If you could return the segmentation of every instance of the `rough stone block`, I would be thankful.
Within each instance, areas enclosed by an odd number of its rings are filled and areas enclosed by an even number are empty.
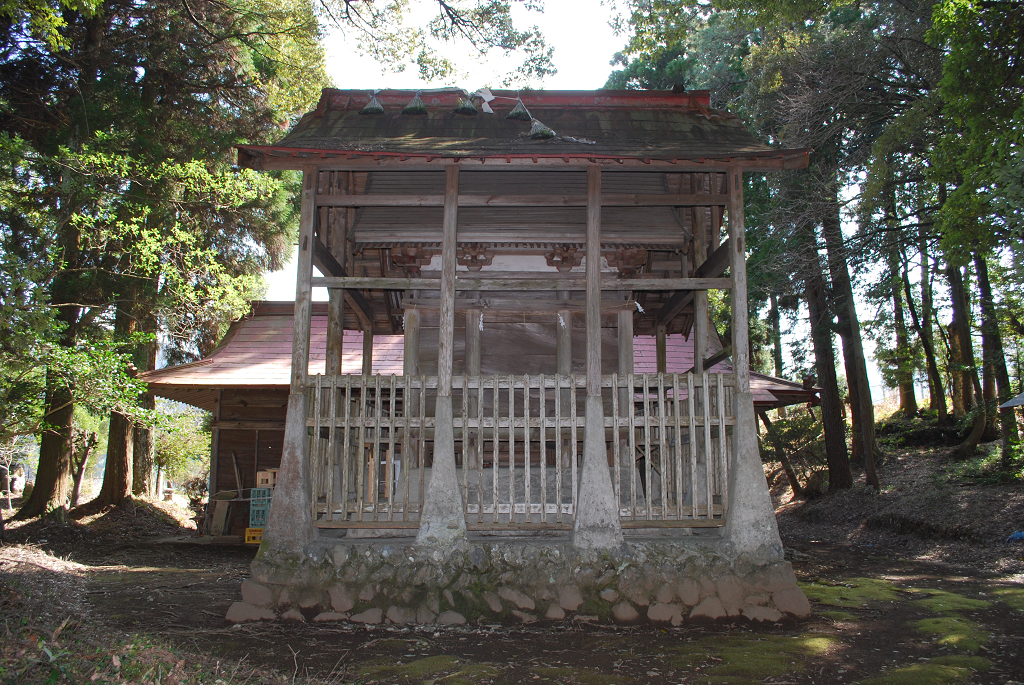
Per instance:
[[[565,612],[559,604],[553,603],[549,605],[544,617],[549,620],[563,620],[566,616]]]
[[[504,608],[498,596],[489,591],[483,591],[483,598],[493,613],[501,613]]]
[[[727,576],[718,580],[717,584],[718,596],[722,603],[724,609],[728,615],[735,616],[739,614],[746,593],[741,583],[734,577]]]
[[[782,614],[778,610],[763,606],[748,606],[743,608],[742,612],[743,616],[750,620],[760,622],[775,622],[781,620]]]
[[[511,613],[513,616],[517,618],[524,623],[532,623],[537,621],[537,617],[532,614],[517,610],[512,610]]]
[[[299,607],[304,608],[312,608],[320,605],[320,599],[315,593],[309,593],[303,595],[299,601]]]
[[[498,596],[514,604],[520,609],[527,610],[531,610],[535,609],[535,603],[532,598],[517,590],[507,587],[501,587],[498,592]]]
[[[450,607],[454,607],[455,603],[453,595],[450,589],[446,588],[443,592],[445,599]]]
[[[416,622],[419,624],[434,624],[436,617],[436,613],[432,611],[426,606],[417,607],[416,614]]]
[[[386,617],[393,623],[399,625],[403,625],[416,622],[416,611],[410,608],[404,607],[391,606],[386,613]]]
[[[632,623],[637,621],[640,617],[638,611],[628,602],[620,602],[613,607],[612,612],[613,617],[617,622],[624,623]]]
[[[766,567],[757,574],[758,578],[757,587],[769,593],[776,593],[796,586],[796,579],[790,563],[785,561],[778,562]]]
[[[697,582],[691,579],[687,579],[680,583],[677,592],[682,602],[688,606],[694,606],[699,603],[701,598],[700,591],[700,587]]]
[[[600,593],[601,599],[607,602],[612,603],[616,602],[619,597],[619,593],[613,589],[607,588]]]
[[[279,607],[284,606],[289,606],[292,602],[291,593],[287,587],[281,590],[278,597],[277,604]]]
[[[336,545],[333,551],[333,560],[335,567],[340,568],[349,560],[349,554],[348,547],[343,545]]]
[[[657,603],[668,604],[673,602],[675,598],[675,591],[667,582],[660,587],[655,595],[655,600]]]
[[[437,622],[443,625],[462,625],[466,623],[466,619],[462,614],[452,610],[448,610],[440,614],[437,618]]]
[[[313,619],[314,622],[326,622],[348,620],[348,614],[339,612],[330,611],[328,612],[322,612],[316,615]]]
[[[642,607],[646,607],[650,604],[649,597],[643,586],[638,584],[630,586],[627,590],[622,592],[622,595],[631,602]]]
[[[377,624],[381,622],[383,614],[382,610],[375,607],[351,616],[350,620],[354,622],[369,624]]]
[[[780,611],[798,618],[808,618],[811,614],[811,610],[809,602],[803,592],[797,587],[793,587],[772,594],[772,601],[776,608]]]
[[[647,613],[648,619],[656,623],[673,623],[681,617],[683,609],[681,605],[670,603],[662,603],[658,602],[650,606]]]
[[[747,596],[744,601],[744,606],[765,606],[770,600],[769,594],[764,593],[760,593],[758,594],[752,594]]]
[[[690,612],[690,619],[696,619],[717,620],[726,616],[726,613],[718,596],[712,596],[704,599]]]
[[[367,584],[362,587],[358,596],[359,600],[363,602],[368,602],[372,600],[376,594],[376,589],[371,585]]]
[[[301,622],[305,622],[305,618],[300,611],[296,608],[292,608],[281,614],[281,619],[285,620]]]
[[[272,620],[277,617],[272,610],[261,607],[257,607],[247,602],[234,602],[230,607],[225,617],[227,621],[237,623],[266,620]]]
[[[272,605],[272,594],[270,589],[251,580],[246,579],[242,581],[241,588],[243,601],[258,607],[266,607]]]
[[[575,586],[564,586],[559,588],[558,595],[558,602],[560,607],[567,611],[576,611],[583,602],[583,598],[579,589]]]
[[[336,612],[349,612],[354,606],[354,601],[347,589],[343,586],[339,585],[334,585],[328,591],[332,609]]]
[[[700,589],[699,594],[701,599],[707,598],[716,594],[716,588],[714,582],[710,579],[706,577],[702,577],[700,580]]]

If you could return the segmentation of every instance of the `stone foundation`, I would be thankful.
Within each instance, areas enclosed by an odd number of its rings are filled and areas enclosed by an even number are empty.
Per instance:
[[[227,620],[236,622],[277,618],[304,621],[348,621],[369,624],[460,624],[468,622],[524,622],[571,619],[606,622],[680,625],[689,621],[711,621],[738,617],[769,622],[810,616],[810,605],[797,585],[790,564],[776,557],[728,556],[719,540],[702,541],[698,535],[687,539],[628,540],[614,551],[577,550],[568,540],[508,538],[458,541],[449,552],[409,540],[345,540],[332,544],[322,540],[306,558],[264,548],[252,565],[253,578],[242,583],[242,600],[228,609]]]

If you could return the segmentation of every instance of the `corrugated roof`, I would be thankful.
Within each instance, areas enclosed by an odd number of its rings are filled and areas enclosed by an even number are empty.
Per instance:
[[[216,390],[232,388],[288,388],[290,380],[293,322],[293,302],[263,302],[254,304],[252,315],[233,324],[219,347],[207,358],[198,362],[148,372],[140,375],[156,395],[212,411]],[[796,382],[751,373],[751,385],[755,404],[764,407],[808,402],[815,394]],[[373,373],[383,375],[401,375],[403,371],[403,335],[375,335],[373,342]],[[327,324],[326,304],[314,302],[308,373],[324,374]],[[693,342],[680,335],[669,335],[666,343],[667,373],[686,373],[693,365],[694,353]],[[634,341],[634,373],[657,373],[655,336],[635,336]],[[359,374],[362,368],[362,331],[345,330],[343,341],[343,374]],[[728,360],[713,367],[713,371],[730,372],[732,368]],[[719,342],[712,336],[710,355],[721,349]]]
[[[475,100],[481,112],[472,116],[454,111],[464,96],[454,89],[421,93],[427,114],[413,115],[401,111],[418,91],[382,90],[375,96],[385,110],[381,115],[360,113],[373,95],[372,91],[324,89],[318,108],[304,116],[281,141],[269,146],[240,146],[239,164],[258,167],[263,155],[285,155],[295,151],[459,158],[500,157],[575,157],[677,160],[784,158],[801,167],[806,163],[806,150],[773,150],[754,137],[737,117],[727,112],[709,109],[708,91],[682,92],[654,91],[494,91],[493,114],[483,113],[480,99]],[[530,122],[505,118],[517,102],[517,94],[533,117],[555,132],[552,138],[532,139]]]

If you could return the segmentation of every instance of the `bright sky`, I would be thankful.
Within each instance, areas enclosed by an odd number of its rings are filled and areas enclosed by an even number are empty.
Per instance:
[[[549,0],[544,14],[528,12],[513,4],[518,27],[538,26],[549,44],[555,48],[553,59],[559,73],[531,86],[549,89],[588,90],[603,87],[612,68],[608,62],[626,43],[626,36],[616,36],[609,25],[612,15],[608,0],[575,0],[571,2]],[[458,80],[427,82],[419,80],[417,70],[412,66],[403,73],[385,73],[373,59],[359,55],[354,48],[352,38],[337,32],[328,37],[326,44],[328,71],[336,86],[344,89],[406,88],[457,86],[471,90],[500,84],[500,75],[515,67],[515,57],[505,58],[495,51],[486,59],[475,59],[464,45],[444,53],[450,56],[458,55],[457,65],[466,72]],[[282,271],[267,274],[267,300],[293,300],[295,293],[295,256]],[[881,377],[872,357],[874,344],[866,339],[873,400],[880,403],[883,394]],[[313,292],[313,300],[327,300],[326,289],[318,289]],[[807,335],[806,325],[798,325],[790,335]],[[422,7],[433,6],[432,2],[420,1]],[[792,361],[787,351],[787,366]],[[841,348],[837,345],[837,355],[841,355]],[[925,395],[919,391],[919,399]]]

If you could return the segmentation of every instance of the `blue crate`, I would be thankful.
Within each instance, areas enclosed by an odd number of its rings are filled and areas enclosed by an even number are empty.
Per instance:
[[[250,505],[250,523],[249,527],[254,528],[260,528],[265,527],[268,518],[269,506],[264,506]]]
[[[272,492],[272,488],[253,488],[251,491],[251,504],[254,506],[259,506],[264,507],[269,505]]]

